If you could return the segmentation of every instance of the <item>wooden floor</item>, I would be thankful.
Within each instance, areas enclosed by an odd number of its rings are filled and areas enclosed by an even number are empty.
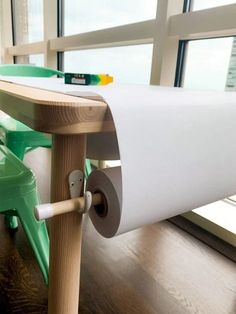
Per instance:
[[[214,314],[236,314],[236,264],[169,222],[164,222],[146,227],[109,240],[105,239],[98,235],[87,218],[85,218],[82,254],[82,268],[80,306],[80,313],[93,314],[155,314],[185,314],[189,313]],[[0,222],[1,241],[0,252],[0,313],[41,313],[47,313],[47,290],[24,233],[21,228],[14,234],[10,234],[1,217]],[[27,157],[27,161],[40,175],[38,180],[43,201],[47,201],[49,196],[48,190],[49,184],[49,169],[43,165],[49,159],[49,152],[45,150],[30,153]]]

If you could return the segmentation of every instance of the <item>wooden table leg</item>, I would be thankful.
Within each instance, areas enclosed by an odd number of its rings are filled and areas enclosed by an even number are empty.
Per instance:
[[[73,212],[52,218],[50,222],[50,257],[49,280],[49,314],[74,314],[78,313],[80,274],[81,243],[82,237],[82,216],[77,213]],[[52,202],[64,200],[70,198],[68,179],[69,173],[75,169],[84,170],[85,155],[86,147],[86,135],[54,135],[53,140],[52,156],[51,199]]]

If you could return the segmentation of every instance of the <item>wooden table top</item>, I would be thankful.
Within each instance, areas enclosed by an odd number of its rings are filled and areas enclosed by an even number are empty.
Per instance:
[[[107,132],[114,131],[114,126],[111,113],[106,103],[101,101],[87,99],[68,95],[61,93],[30,87],[6,81],[0,81],[0,109],[14,118],[34,129],[42,132],[54,134],[79,134],[86,133]]]

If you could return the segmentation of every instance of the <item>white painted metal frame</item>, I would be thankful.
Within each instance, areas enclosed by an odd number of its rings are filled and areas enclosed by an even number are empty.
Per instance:
[[[77,50],[99,48],[133,45],[151,43],[153,42],[153,38],[156,30],[159,28],[156,20],[148,20],[150,21],[141,22],[137,23],[100,30],[69,36],[57,38],[50,41],[50,49],[53,50],[60,51]]]
[[[172,37],[175,36],[181,39],[189,39],[187,40],[196,39],[214,37],[232,36],[236,35],[236,4],[232,4],[219,7],[208,9],[190,12],[184,14],[180,14],[170,17],[169,24],[169,29],[168,36]]]

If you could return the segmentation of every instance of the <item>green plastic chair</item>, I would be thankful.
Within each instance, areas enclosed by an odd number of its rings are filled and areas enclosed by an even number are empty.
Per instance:
[[[27,126],[20,122],[8,116],[0,119],[0,141],[10,149],[19,159],[23,160],[25,153],[30,150],[39,147],[51,147],[51,139],[44,134],[33,130]],[[55,75],[64,76],[63,72],[44,67],[40,67],[32,65],[14,64],[4,64],[0,66],[0,75],[17,76],[45,77],[50,77]],[[18,224],[16,217],[10,216],[11,217],[6,217],[8,225],[11,229],[17,228]]]
[[[34,209],[38,202],[36,183],[34,175],[31,170],[24,165],[6,146],[0,145],[0,213],[4,214],[9,217],[18,216],[20,220],[35,254],[46,283],[48,282],[49,256],[49,241],[47,229],[44,221],[37,221],[34,215]]]
[[[23,160],[25,153],[33,149],[40,147],[51,147],[51,138],[42,133],[33,130],[27,126],[20,122],[8,116],[0,119],[0,141],[10,149],[19,159]],[[4,64],[0,66],[0,75],[15,76],[38,77],[51,77],[55,75],[63,77],[64,73],[60,71],[44,67],[40,67],[32,65],[24,64]],[[17,218],[12,216],[6,216],[7,223],[9,228],[14,229],[18,226]],[[88,176],[91,172],[91,165],[89,160],[86,160],[86,164],[85,175]]]
[[[45,67],[41,67],[33,65],[27,64],[3,64],[1,65],[0,66],[0,75],[11,76],[15,76],[36,77],[51,77],[55,75],[57,75],[61,77],[64,77],[64,72]]]

